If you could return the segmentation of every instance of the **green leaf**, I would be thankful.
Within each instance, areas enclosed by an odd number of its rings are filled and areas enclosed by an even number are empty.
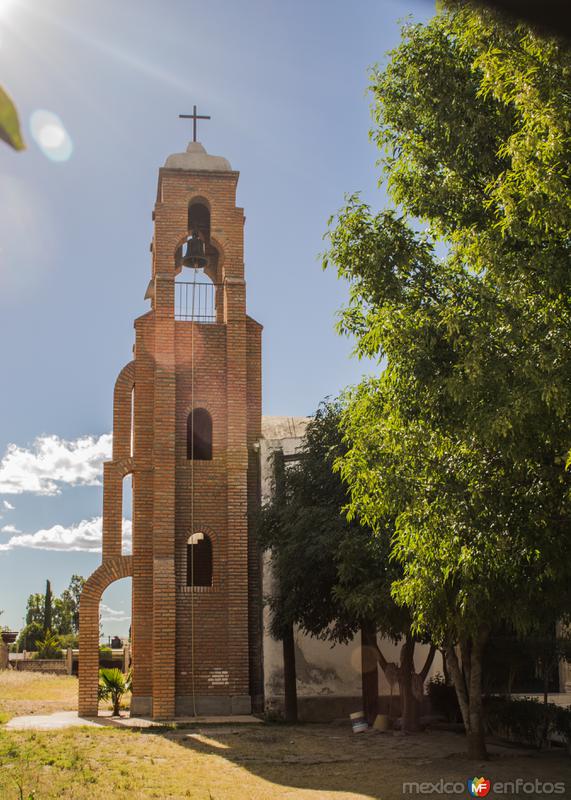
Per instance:
[[[12,100],[2,87],[0,87],[0,138],[16,150],[22,150],[26,147],[21,134],[20,125],[17,111]]]

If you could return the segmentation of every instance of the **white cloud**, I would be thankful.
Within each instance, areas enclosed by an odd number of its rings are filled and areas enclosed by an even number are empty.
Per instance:
[[[113,609],[104,603],[100,603],[101,622],[118,622],[131,621],[131,615],[122,610],[117,610]]]
[[[42,529],[32,533],[26,533],[13,536],[5,543],[0,545],[0,551],[8,551],[18,548],[63,551],[101,552],[102,530],[102,517],[97,517],[89,520],[83,520],[76,524],[67,527],[57,524],[47,529]],[[125,552],[130,552],[132,539],[132,521],[123,519],[123,525]]]
[[[16,507],[9,502],[10,501],[5,500],[4,499],[3,504],[4,509],[9,510],[14,510],[15,508]]]
[[[30,449],[13,444],[9,444],[0,463],[0,494],[19,494],[25,492],[30,492],[42,495],[55,495],[61,493],[61,484],[94,486],[101,484],[102,464],[112,456],[112,434],[104,434],[98,437],[85,436],[75,440],[65,440],[53,435],[38,436]]]
[[[0,532],[5,533],[10,533],[15,534],[21,532],[12,524],[7,524],[0,529]]]

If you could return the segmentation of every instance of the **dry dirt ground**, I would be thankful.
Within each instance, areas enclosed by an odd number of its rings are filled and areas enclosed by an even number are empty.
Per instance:
[[[60,731],[6,731],[0,724],[0,796],[1,800],[67,798],[71,800],[106,800],[110,798],[173,798],[198,798],[205,800],[313,800],[317,798],[397,800],[416,797],[468,798],[467,779],[478,775],[497,781],[565,781],[565,797],[571,797],[571,758],[561,749],[539,753],[504,747],[493,747],[493,756],[487,764],[471,762],[463,755],[464,739],[458,735],[436,731],[407,737],[376,733],[353,735],[348,725],[288,725],[273,724],[245,726],[227,725],[198,726],[179,730],[169,728],[144,731],[106,727],[76,728]],[[24,686],[11,676],[0,673],[0,712],[48,713],[46,703],[53,709],[74,706],[76,686],[75,679],[37,677]],[[444,794],[437,789],[422,794],[403,790],[404,781],[438,785],[439,780],[463,784],[463,791]],[[490,793],[489,798],[540,797],[557,795],[520,792]]]
[[[53,675],[46,675],[30,672],[20,672],[13,670],[0,671],[0,721],[5,722],[14,715],[41,714],[47,714],[62,710],[73,710],[77,708],[77,681],[76,677]]]

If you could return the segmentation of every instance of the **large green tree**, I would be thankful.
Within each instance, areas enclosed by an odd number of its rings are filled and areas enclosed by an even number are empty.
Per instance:
[[[377,213],[352,195],[332,225],[326,262],[350,283],[350,300],[341,317],[340,329],[355,336],[357,353],[386,360],[381,378],[367,380],[351,394],[343,423],[350,448],[340,465],[351,489],[352,512],[381,534],[387,514],[395,517],[393,553],[403,567],[403,577],[392,586],[395,598],[410,609],[416,631],[427,631],[446,651],[473,756],[485,756],[481,706],[482,654],[492,623],[503,620],[524,632],[548,614],[561,615],[568,610],[570,482],[564,466],[571,444],[568,414],[571,384],[571,268],[570,249],[571,59],[568,45],[504,23],[498,16],[463,3],[451,3],[426,25],[405,25],[402,42],[385,67],[371,71],[375,126],[373,137],[382,151],[382,162],[392,208]]]
[[[334,462],[346,452],[340,431],[341,406],[338,400],[323,402],[308,425],[297,463],[285,465],[278,452],[275,462],[275,484],[273,498],[263,509],[259,531],[262,545],[271,551],[275,583],[268,597],[272,613],[272,634],[284,642],[286,690],[295,686],[295,667],[293,663],[293,624],[297,625],[306,633],[335,642],[346,642],[360,631],[362,652],[364,710],[370,722],[377,714],[377,661],[390,681],[399,684],[403,725],[406,730],[418,729],[422,688],[434,656],[434,648],[430,648],[424,665],[417,676],[414,664],[415,646],[418,640],[411,628],[411,618],[407,609],[396,604],[391,595],[391,584],[402,571],[390,560],[390,548],[385,538],[374,536],[369,527],[347,519],[343,511],[349,500],[347,488],[334,470]],[[395,642],[402,638],[400,664],[390,663],[377,642],[377,632]],[[384,525],[389,536],[393,526],[388,517]],[[286,709],[295,702],[286,691]]]
[[[46,580],[46,593],[36,593],[29,595],[26,608],[25,627],[20,633],[18,640],[19,649],[33,650],[38,636],[38,631],[45,633],[49,630],[58,636],[64,636],[73,641],[79,630],[79,603],[81,592],[86,579],[81,576],[73,574],[69,586],[63,591],[60,597],[53,597],[50,582]]]
[[[28,596],[26,611],[26,618],[25,616],[26,625],[36,623],[43,626],[44,614],[44,593],[35,593]]]
[[[66,625],[69,625],[70,631],[58,630],[59,633],[73,633],[77,634],[79,631],[79,605],[81,593],[86,579],[82,576],[75,574],[71,577],[69,587],[63,591],[59,599],[62,606],[62,612],[66,621]]]
[[[44,597],[44,610],[43,623],[44,633],[47,634],[52,631],[53,619],[53,595],[49,578],[46,582],[46,589]]]

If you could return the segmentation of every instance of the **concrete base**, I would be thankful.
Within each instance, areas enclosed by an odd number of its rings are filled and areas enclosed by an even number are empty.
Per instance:
[[[252,705],[250,695],[244,696],[196,696],[194,704],[192,696],[176,696],[176,716],[188,716],[194,714],[194,705],[196,706],[196,713],[200,715],[249,715],[252,711]]]
[[[98,722],[92,718],[86,718],[78,716],[78,713],[73,711],[65,711],[47,715],[31,715],[15,717],[8,721],[4,727],[8,730],[57,730],[69,727],[86,726],[97,726]]]
[[[217,716],[242,715],[248,715],[252,713],[252,704],[250,696],[211,696],[196,696],[196,714],[201,715]],[[131,700],[130,713],[132,717],[153,717],[152,705],[152,697],[146,696],[133,696]],[[176,717],[194,715],[194,708],[192,696],[176,696]]]
[[[132,716],[150,716],[152,712],[152,698],[149,696],[133,696],[131,699],[130,712]]]

